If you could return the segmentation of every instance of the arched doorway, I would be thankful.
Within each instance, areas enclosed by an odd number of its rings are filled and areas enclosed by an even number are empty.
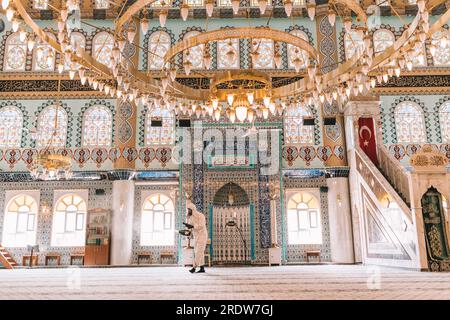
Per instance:
[[[426,191],[421,200],[422,210],[424,225],[424,230],[426,243],[429,269],[433,271],[449,271],[441,269],[448,269],[442,267],[447,265],[450,259],[448,245],[448,237],[444,212],[443,199],[442,195],[433,186]]]
[[[212,259],[215,264],[240,264],[245,263],[251,260],[253,244],[253,229],[254,207],[245,191],[239,185],[230,182],[224,185],[215,193],[212,204],[210,207],[210,216],[211,226],[210,230]]]

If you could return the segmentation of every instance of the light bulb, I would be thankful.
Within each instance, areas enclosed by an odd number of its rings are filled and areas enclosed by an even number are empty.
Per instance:
[[[159,20],[161,27],[164,27],[166,23],[167,19],[168,12],[166,11],[168,10],[161,10],[159,16]]]
[[[6,17],[9,22],[11,22],[14,16],[15,12],[13,8],[9,7],[6,11]]]
[[[254,92],[250,91],[252,92],[247,92],[247,98],[250,105],[252,105],[254,101]]]
[[[270,96],[265,96],[263,99],[263,103],[266,108],[268,108],[271,101],[271,100]]]
[[[352,18],[350,17],[345,17],[344,20],[344,27],[346,32],[349,33],[350,33],[352,25]]]
[[[84,76],[80,78],[82,86],[83,84],[83,87],[86,83],[87,77]]]
[[[8,8],[10,1],[11,0],[2,0],[2,9],[5,10]]]
[[[254,119],[255,115],[255,111],[252,109],[248,109],[247,112],[247,118],[250,123],[252,123]]]
[[[234,99],[234,94],[232,93],[228,93],[227,96],[227,101],[230,106],[232,106]]]
[[[32,51],[34,47],[35,43],[35,40],[33,38],[29,38],[27,42],[27,47],[29,51]]]
[[[308,3],[307,6],[307,11],[309,18],[313,21],[315,16],[316,8],[316,7],[315,3]]]
[[[430,52],[433,57],[435,56],[436,50],[436,46],[433,44],[432,43],[429,47]]]
[[[11,25],[12,23],[12,30],[13,32],[17,32],[19,28],[20,24],[20,21],[17,19],[13,19]]]
[[[289,17],[290,17],[292,13],[293,5],[291,0],[287,0],[284,2],[284,6],[285,12],[288,18]]]
[[[418,0],[417,3],[418,8],[421,13],[424,12],[425,8],[425,0]]]
[[[276,107],[275,103],[271,102],[270,102],[268,106],[268,108],[271,114],[275,114],[276,108]]]
[[[236,107],[236,116],[239,121],[243,122],[247,117],[247,107],[245,106],[240,105]]]
[[[216,109],[214,112],[214,117],[216,121],[219,121],[220,119],[221,113],[219,109]]]
[[[69,76],[70,80],[73,80],[75,76],[75,70],[69,70]]]
[[[184,70],[187,76],[188,75],[189,75],[191,71],[192,65],[192,64],[189,60],[185,59],[187,60],[183,63]]]
[[[302,64],[302,61],[299,57],[295,57],[292,62],[294,66],[296,72],[299,72]]]
[[[277,69],[281,69],[282,65],[282,57],[280,53],[278,52],[277,51],[274,55],[274,60],[275,66]]]
[[[219,102],[217,98],[212,98],[211,101],[212,107],[215,111],[218,107],[218,104]]]
[[[258,4],[260,11],[261,15],[264,15],[265,12],[268,4],[268,1],[266,0],[259,0],[258,3]]]
[[[267,119],[269,115],[269,109],[266,107],[265,106],[262,110],[262,115],[264,119]]]
[[[205,4],[206,10],[206,14],[207,12],[208,17],[212,17],[214,6],[214,0],[207,0]]]
[[[237,15],[239,10],[240,0],[232,0],[231,3],[233,11],[233,14],[236,15]]]
[[[446,48],[447,46],[447,38],[445,34],[443,33],[441,36],[440,41],[440,45],[442,48]]]
[[[129,28],[127,32],[127,37],[129,42],[132,43],[136,34],[136,30],[135,30],[131,28]]]
[[[27,36],[27,32],[23,29],[22,28],[19,32],[19,39],[22,43],[23,42],[25,41]]]
[[[57,66],[59,74],[63,74],[62,73],[64,69],[64,65],[60,63],[61,64],[57,64],[59,65]]]
[[[60,13],[62,21],[65,21],[63,22],[67,21],[68,16],[68,12],[67,8],[62,8],[60,11]]]
[[[186,21],[188,17],[189,11],[189,6],[185,3],[183,3],[180,10],[181,18],[182,16],[183,21]]]
[[[334,10],[330,9],[328,11],[328,20],[331,26],[334,26],[335,25],[336,17],[336,12],[335,14]]]
[[[212,58],[210,54],[208,53],[210,52],[206,52],[204,55],[203,60],[204,60],[204,64],[206,69],[210,69],[211,68]]]
[[[229,113],[229,118],[232,123],[234,123],[236,119],[236,113],[234,109],[231,109]]]
[[[143,18],[140,23],[141,31],[144,34],[146,34],[148,30],[149,24],[149,23],[148,19],[144,18]]]

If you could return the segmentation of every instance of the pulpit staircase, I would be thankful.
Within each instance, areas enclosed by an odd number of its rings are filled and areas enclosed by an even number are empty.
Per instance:
[[[0,244],[0,263],[4,268],[9,269],[14,269],[17,265],[16,261],[15,261],[6,249]]]

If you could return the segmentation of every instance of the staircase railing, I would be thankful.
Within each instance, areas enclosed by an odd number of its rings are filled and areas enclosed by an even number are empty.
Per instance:
[[[383,193],[388,194],[392,196],[399,207],[405,214],[410,222],[412,223],[412,216],[410,206],[406,204],[404,200],[393,187],[392,184],[376,166],[359,146],[356,146],[355,149],[357,157],[361,160],[361,164],[368,170],[365,170],[370,176],[367,177],[366,181],[370,186],[370,180],[373,179],[379,182],[379,185],[384,189]],[[389,168],[393,169],[393,165]]]
[[[378,155],[379,165],[380,171],[384,174],[386,178],[392,185],[408,206],[411,204],[410,198],[409,179],[408,173],[405,168],[405,167],[400,164],[400,162],[391,155],[386,147],[382,145],[378,145]]]

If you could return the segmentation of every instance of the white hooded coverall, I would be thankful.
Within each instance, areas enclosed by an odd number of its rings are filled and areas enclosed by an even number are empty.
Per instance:
[[[206,247],[208,235],[206,225],[206,220],[204,215],[197,211],[198,210],[192,209],[193,213],[189,220],[189,224],[193,225],[194,249],[194,260],[193,267],[204,266],[205,262],[204,255]]]

